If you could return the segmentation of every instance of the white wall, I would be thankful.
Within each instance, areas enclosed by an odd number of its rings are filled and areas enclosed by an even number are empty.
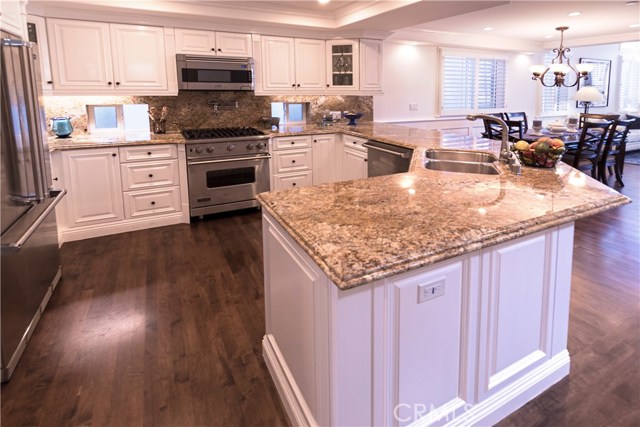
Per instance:
[[[383,76],[384,95],[374,96],[374,120],[381,122],[429,122],[427,123],[413,123],[421,127],[439,129],[449,127],[456,127],[463,124],[459,119],[445,122],[439,116],[438,99],[439,61],[438,46],[430,46],[401,44],[394,42],[384,42]],[[530,119],[539,115],[539,100],[541,85],[531,79],[530,64],[542,62],[542,54],[530,56],[524,54],[506,53],[509,57],[507,87],[507,106],[503,111],[525,111]],[[615,112],[618,107],[618,87],[620,68],[618,43],[597,46],[571,48],[572,63],[577,64],[580,58],[607,59],[612,61],[609,107],[593,108],[589,111],[596,113]],[[575,108],[575,102],[571,102],[569,115],[578,115],[584,108]],[[418,111],[410,111],[408,106],[413,103],[418,105]],[[570,97],[578,89],[574,88],[570,90]]]
[[[439,58],[438,47],[384,42],[383,79],[384,95],[374,96],[374,120],[384,122],[433,120],[439,117],[438,95],[439,75]],[[507,106],[504,111],[524,111],[533,116],[536,108],[536,84],[531,80],[528,68],[531,64],[529,55],[507,54],[509,56],[507,88]],[[418,104],[418,111],[409,111],[410,103]]]

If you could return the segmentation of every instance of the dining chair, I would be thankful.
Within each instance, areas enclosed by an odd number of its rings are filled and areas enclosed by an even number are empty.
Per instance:
[[[527,133],[528,129],[528,122],[527,117],[525,112],[507,112],[505,114],[508,126],[509,126],[510,130],[509,132],[510,136],[517,137],[517,139],[522,139],[522,135]]]
[[[607,139],[611,130],[614,126],[615,121],[595,122],[586,121],[582,129],[577,145],[575,149],[569,149],[563,156],[562,161],[579,170],[585,172],[590,171],[593,178],[597,180],[597,168],[598,162],[603,145]]]
[[[502,136],[502,129],[499,124],[492,121],[486,120],[488,119],[483,119],[483,123],[485,131],[482,133],[482,137],[484,138],[501,140]],[[491,113],[487,115],[496,117],[502,120],[506,120],[504,113],[499,112],[497,113]]]
[[[598,161],[598,179],[602,182],[608,185],[607,176],[607,169],[610,175],[615,174],[616,180],[621,186],[624,186],[622,179],[627,136],[636,119],[630,119],[628,120],[619,120],[615,122],[606,140],[601,154]]]
[[[584,125],[585,121],[609,121],[618,120],[620,116],[617,114],[606,114],[586,113],[581,113],[579,119],[579,126],[581,129]]]

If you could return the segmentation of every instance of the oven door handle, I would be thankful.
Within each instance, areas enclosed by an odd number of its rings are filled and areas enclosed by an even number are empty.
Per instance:
[[[186,163],[189,165],[200,165],[220,163],[225,163],[238,161],[257,160],[266,160],[272,157],[269,154],[268,155],[252,157],[243,157],[227,159],[209,160],[198,161],[190,160]]]

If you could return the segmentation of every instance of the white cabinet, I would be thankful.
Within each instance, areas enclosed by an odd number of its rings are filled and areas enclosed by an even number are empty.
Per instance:
[[[367,149],[362,144],[367,141],[365,139],[347,135],[343,135],[341,171],[340,180],[350,180],[367,178],[368,175],[367,170],[368,166],[367,161]]]
[[[1,0],[0,17],[0,28],[18,37],[25,39],[26,35],[25,8],[26,1],[22,0]]]
[[[122,220],[124,217],[118,154],[117,148],[97,148],[99,149],[74,150],[55,152],[62,164],[59,187],[67,189],[68,193],[61,203],[59,209],[64,209],[64,214],[57,216],[63,229],[72,227],[103,224]]]
[[[325,87],[324,58],[325,41],[321,40],[305,39],[296,39],[284,37],[262,36],[261,40],[262,52],[262,91],[292,92],[297,91],[320,91]]]
[[[27,29],[29,41],[33,42],[34,60],[41,72],[41,86],[44,95],[52,95],[53,84],[46,28],[45,20],[43,17],[27,15]]]
[[[362,39],[360,42],[359,58],[360,68],[360,79],[359,83],[361,92],[373,92],[380,93],[382,90],[382,60],[383,56],[382,52],[383,44],[381,40],[376,40]]]
[[[236,33],[218,32],[175,28],[176,53],[207,55],[216,55],[234,57],[251,57],[252,53],[251,34]]]
[[[61,242],[184,222],[189,222],[188,211],[186,192],[186,163],[183,146],[178,147],[174,144],[152,145],[54,151],[52,155],[52,169],[57,186],[68,189],[68,194],[57,208],[59,233]]]
[[[331,134],[325,135],[312,135],[313,157],[312,169],[313,171],[313,184],[316,185],[337,181],[336,170],[336,140],[335,135]]]
[[[54,90],[56,94],[148,94],[168,92],[167,65],[164,28],[156,27],[56,19],[47,19],[47,25]]]
[[[291,137],[282,137],[274,138],[273,143],[273,151],[272,166],[273,174],[272,189],[277,191],[289,188],[294,188],[308,186],[313,184],[313,175],[312,171],[313,159],[311,136],[293,136]]]
[[[326,43],[326,53],[327,61],[326,65],[327,89],[331,91],[359,91],[359,42],[356,40],[328,40]]]

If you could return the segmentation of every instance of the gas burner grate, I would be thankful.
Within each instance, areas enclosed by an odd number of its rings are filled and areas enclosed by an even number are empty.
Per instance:
[[[212,128],[190,129],[183,129],[181,133],[186,140],[214,139],[231,138],[238,138],[254,136],[261,136],[265,133],[252,127],[225,127],[223,128]]]

